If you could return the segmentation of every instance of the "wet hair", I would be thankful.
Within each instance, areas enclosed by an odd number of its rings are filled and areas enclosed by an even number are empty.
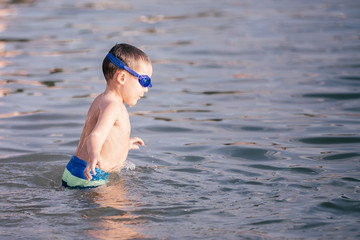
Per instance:
[[[143,62],[151,64],[151,62],[148,56],[141,50],[131,45],[123,43],[119,44],[116,44],[109,52],[126,64],[129,67],[135,71],[138,71],[141,63]],[[111,80],[114,76],[117,71],[122,69],[117,68],[106,56],[103,61],[102,67],[104,76],[106,80],[107,81]]]

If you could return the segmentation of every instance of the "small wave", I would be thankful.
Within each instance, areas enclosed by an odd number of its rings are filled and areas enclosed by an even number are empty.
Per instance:
[[[338,198],[340,199],[334,199],[330,201],[324,202],[323,202],[319,205],[320,209],[324,210],[338,214],[358,214],[360,211],[360,201],[356,200],[348,199],[342,199]]]
[[[315,137],[299,138],[298,141],[299,141],[306,144],[345,144],[358,143],[360,142],[360,138],[358,137],[329,137],[326,136],[322,137]]]
[[[200,173],[205,172],[201,169],[193,168],[177,168],[175,169],[170,169],[170,171],[180,172],[191,173]]]
[[[348,152],[350,153],[344,153],[334,154],[323,157],[322,156],[322,160],[330,160],[328,161],[337,160],[354,159],[360,156],[360,154],[358,153],[352,152]]]
[[[336,93],[313,93],[303,94],[302,97],[309,98],[329,99],[340,100],[345,100],[358,99],[360,98],[360,94],[356,92],[354,93],[347,93],[349,92],[344,93],[340,93],[334,92]]]
[[[231,146],[222,147],[217,149],[216,151],[226,157],[228,157],[243,160],[254,161],[252,160],[261,161],[271,161],[275,159],[280,160],[286,159],[285,157],[281,156],[281,152],[269,149],[259,148],[242,147],[238,146],[231,145]]]

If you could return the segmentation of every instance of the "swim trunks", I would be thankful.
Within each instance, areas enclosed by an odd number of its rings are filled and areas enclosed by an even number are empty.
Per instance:
[[[88,181],[85,176],[84,171],[87,165],[87,162],[79,158],[74,155],[70,160],[65,169],[63,174],[62,181],[62,186],[70,188],[90,188],[97,187],[104,184],[108,182],[108,176],[109,174],[98,168],[94,168],[96,173],[94,176],[91,172],[92,176],[92,180]]]

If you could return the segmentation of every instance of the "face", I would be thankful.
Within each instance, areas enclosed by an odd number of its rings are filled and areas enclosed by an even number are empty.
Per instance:
[[[122,96],[123,94],[124,102],[126,103],[130,106],[134,106],[141,97],[143,97],[146,92],[148,92],[148,87],[145,88],[141,86],[139,82],[137,77],[134,76],[129,73],[127,73],[127,77],[125,82],[124,85],[124,90]],[[152,75],[152,65],[148,63],[144,63],[140,65],[140,69],[136,72],[141,75],[148,75],[150,78]]]

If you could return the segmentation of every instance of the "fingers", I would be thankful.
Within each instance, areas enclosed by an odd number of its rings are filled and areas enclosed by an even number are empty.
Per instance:
[[[88,164],[85,169],[84,172],[84,174],[87,180],[90,181],[92,178],[90,171],[91,168],[90,168],[89,164]]]
[[[135,144],[133,144],[131,148],[132,149],[139,149],[139,146]]]
[[[145,145],[143,140],[142,139],[137,137],[132,137],[134,138],[130,138],[130,149],[139,149],[139,145],[142,146],[144,146]]]
[[[95,164],[94,164],[91,169],[93,175],[96,175],[95,166]],[[92,178],[92,177],[91,176],[91,178]]]
[[[142,146],[146,145],[145,144],[143,140],[139,138],[136,139],[138,139],[137,143]]]
[[[131,139],[132,143],[134,144],[138,144],[142,146],[144,145],[144,141],[140,138],[139,137],[135,137]]]
[[[99,169],[102,169],[102,166],[101,161],[98,161],[96,165]]]
[[[94,162],[88,163],[84,171],[84,174],[87,180],[90,181],[92,179],[92,175],[96,175],[96,171],[95,168],[97,164],[101,169],[100,162],[99,160],[96,165],[95,163]]]

